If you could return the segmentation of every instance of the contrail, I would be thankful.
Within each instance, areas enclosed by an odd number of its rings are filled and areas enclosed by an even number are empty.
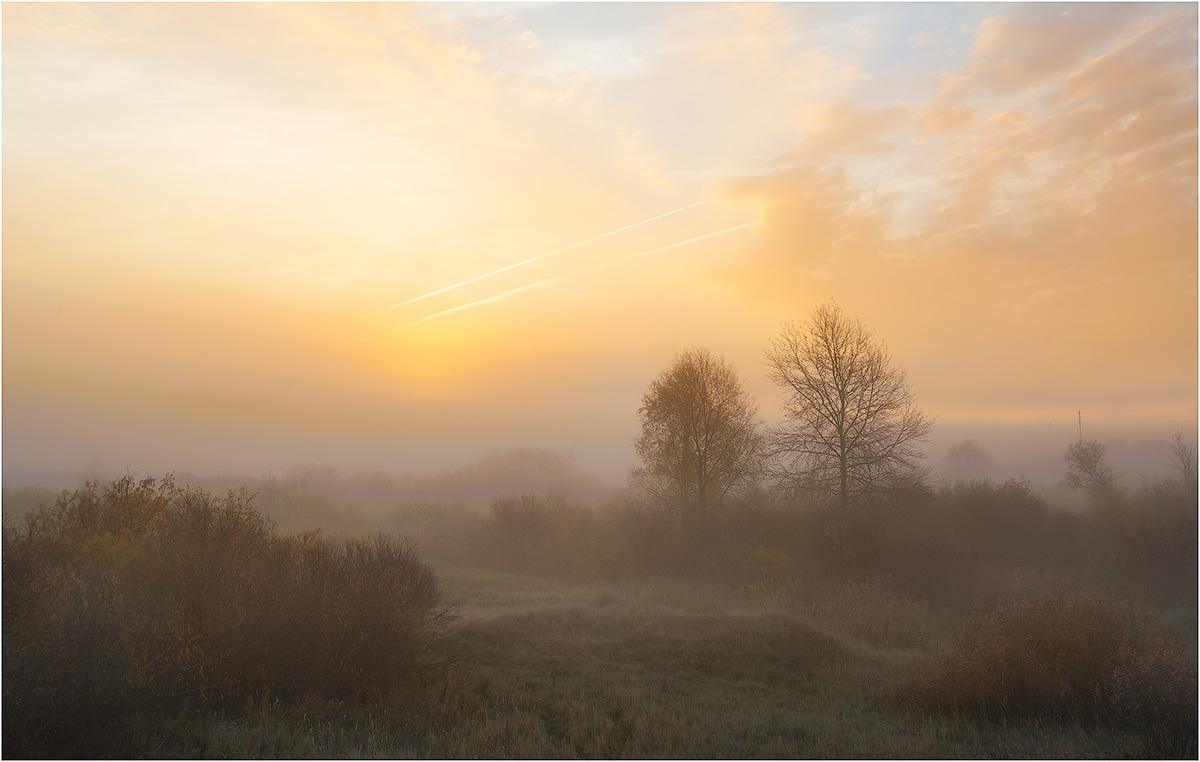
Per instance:
[[[708,202],[712,199],[705,199],[669,212],[665,213],[580,241],[567,246],[507,265],[475,277],[428,292],[379,310],[351,321],[356,322],[374,317],[383,313],[409,305],[485,279],[493,276],[540,260],[637,227],[669,216]]]
[[[719,236],[756,225],[758,221],[753,221],[652,249],[631,254],[547,279],[515,288],[487,298],[443,310],[407,323],[394,330],[402,330],[446,315],[479,307],[498,302],[518,294],[557,284],[566,280],[632,259],[672,249],[703,240]]]

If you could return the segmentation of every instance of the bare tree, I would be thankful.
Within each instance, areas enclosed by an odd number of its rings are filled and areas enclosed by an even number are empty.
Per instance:
[[[783,389],[785,422],[773,433],[771,451],[781,465],[780,477],[785,486],[835,500],[844,508],[869,498],[923,485],[929,474],[918,463],[924,456],[917,444],[928,440],[933,424],[917,407],[904,371],[892,367],[889,352],[858,321],[845,316],[834,303],[817,306],[807,323],[785,322],[781,333],[766,353],[770,379]]]
[[[1105,447],[1097,439],[1068,445],[1064,456],[1068,469],[1063,480],[1063,486],[1069,489],[1082,491],[1094,506],[1107,506],[1120,497],[1121,492],[1120,479],[1104,461]]]
[[[763,448],[755,400],[729,363],[699,346],[678,354],[670,366],[649,386],[638,412],[642,431],[635,441],[635,450],[644,465],[632,473],[631,481],[677,506],[685,527],[694,526],[697,517],[720,502],[731,490],[752,483],[760,470]]]
[[[1184,441],[1181,433],[1177,431],[1174,435],[1172,445],[1173,465],[1178,473],[1180,481],[1187,492],[1195,494],[1197,490],[1197,457],[1195,453]]]

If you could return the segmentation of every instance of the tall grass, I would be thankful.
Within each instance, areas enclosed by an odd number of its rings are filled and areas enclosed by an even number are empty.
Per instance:
[[[898,648],[917,648],[926,638],[924,623],[928,613],[927,603],[913,597],[890,577],[856,579],[841,588],[836,594],[825,597],[809,606],[809,613],[814,619],[834,632],[871,645]]]

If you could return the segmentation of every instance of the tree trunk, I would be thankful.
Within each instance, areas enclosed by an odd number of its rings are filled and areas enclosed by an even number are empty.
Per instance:
[[[843,511],[848,507],[849,498],[848,493],[848,457],[847,448],[844,435],[839,437],[840,441],[840,447],[838,455],[839,459],[839,484],[840,504]]]

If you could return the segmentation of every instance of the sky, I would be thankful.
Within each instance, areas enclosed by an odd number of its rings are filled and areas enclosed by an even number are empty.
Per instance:
[[[778,422],[780,393],[768,382],[762,355],[785,321],[801,320],[830,299],[873,331],[908,375],[921,408],[949,432],[977,427],[1110,425],[1195,432],[1197,415],[1197,6],[1193,4],[563,4],[3,3],[2,14],[3,476],[7,483],[56,469],[269,471],[304,462],[400,472],[445,468],[510,446],[558,449],[615,478],[632,464],[640,396],[678,351],[699,344],[728,359],[758,398],[763,420]]]

